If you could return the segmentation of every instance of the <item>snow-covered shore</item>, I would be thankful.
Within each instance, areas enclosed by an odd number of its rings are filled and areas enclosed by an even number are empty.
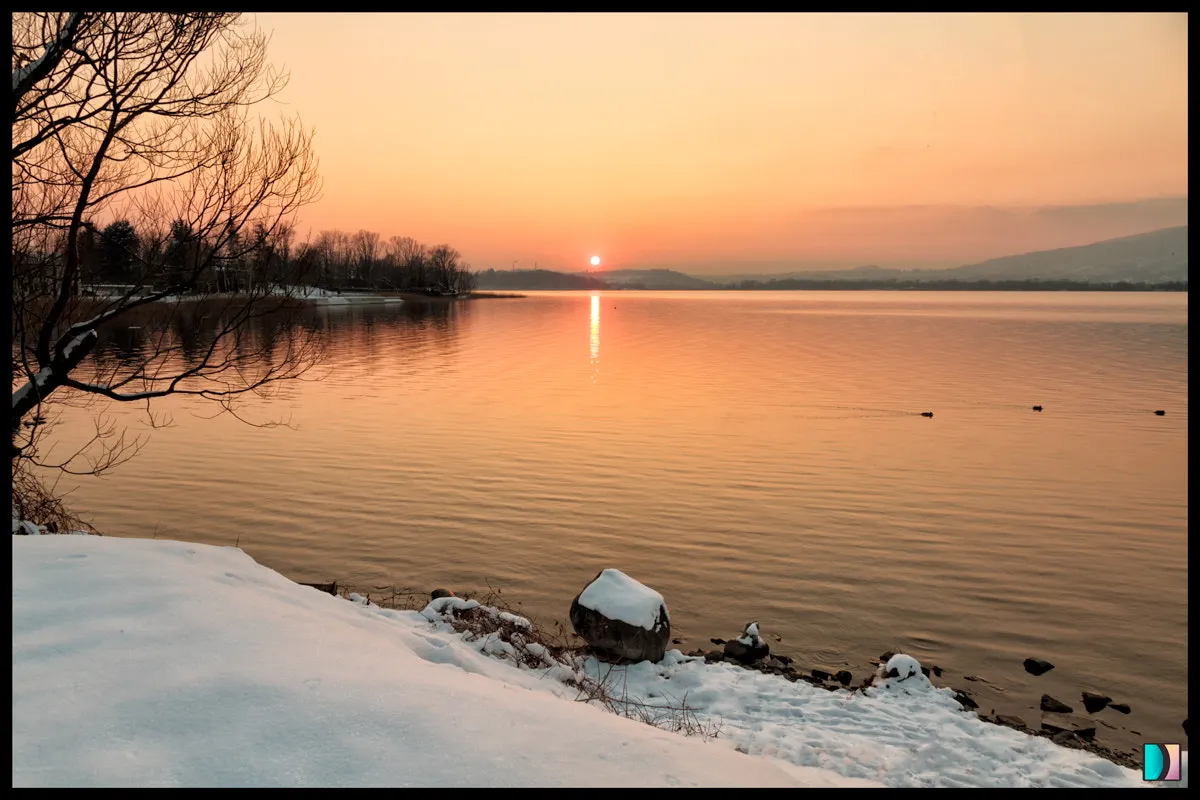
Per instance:
[[[1138,774],[1088,754],[980,721],[939,690],[914,680],[895,692],[838,693],[725,664],[709,665],[671,650],[662,663],[621,667],[624,690],[643,699],[682,697],[722,729],[717,740],[671,734],[581,702],[558,680],[484,654],[486,642],[466,642],[443,621],[347,601],[297,584],[256,563],[240,550],[177,542],[77,536],[13,536],[13,786],[1050,786],[1144,786]]]

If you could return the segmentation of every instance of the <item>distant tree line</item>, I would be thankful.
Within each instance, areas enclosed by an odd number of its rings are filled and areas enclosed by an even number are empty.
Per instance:
[[[1188,291],[1187,281],[1155,283],[1122,281],[1112,282],[1093,282],[1062,280],[932,280],[790,279],[767,281],[748,280],[713,287],[719,289],[746,290],[914,290],[937,291],[1142,291]]]
[[[314,240],[296,243],[294,227],[283,225],[270,230],[262,225],[252,226],[248,233],[224,231],[220,243],[194,231],[186,221],[177,218],[165,230],[136,226],[124,218],[102,228],[86,224],[79,236],[79,281],[85,289],[98,286],[140,287],[149,291],[176,285],[187,285],[192,293],[249,293],[275,287],[312,286],[329,290],[387,290],[436,294],[463,294],[475,289],[476,277],[457,250],[446,244],[426,246],[409,237],[394,236],[384,242],[376,232],[361,230],[352,235],[338,230],[321,232]],[[14,259],[35,259],[60,250],[51,242],[28,254],[14,252]]]

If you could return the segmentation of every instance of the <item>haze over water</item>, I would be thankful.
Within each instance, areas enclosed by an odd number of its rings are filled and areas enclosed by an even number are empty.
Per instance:
[[[698,292],[547,293],[418,309],[414,306],[314,309],[332,335],[325,380],[287,384],[284,398],[254,411],[257,419],[289,417],[296,429],[253,430],[174,397],[159,407],[174,412],[175,427],[153,433],[147,449],[103,480],[85,480],[70,499],[106,533],[239,545],[253,558],[297,580],[464,591],[492,585],[531,615],[565,620],[572,597],[602,568],[616,567],[664,593],[685,652],[758,620],[773,649],[806,666],[849,667],[858,682],[881,651],[901,649],[948,670],[947,682],[979,692],[981,709],[1021,713],[1045,691],[1076,705],[1083,688],[1132,704],[1133,714],[1112,721],[1141,735],[1102,732],[1130,748],[1140,741],[1179,741],[1187,706],[1187,294]],[[1020,662],[1031,655],[1058,665],[1040,679],[1024,674]],[[68,439],[90,432],[83,414],[60,431]],[[1004,692],[962,678],[982,676]],[[134,410],[117,409],[137,431]]]

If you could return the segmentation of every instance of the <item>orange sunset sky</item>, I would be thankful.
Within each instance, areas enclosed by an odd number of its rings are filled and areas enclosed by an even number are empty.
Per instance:
[[[669,267],[695,273],[777,271],[874,263],[886,266],[949,266],[1025,251],[1078,244],[1187,223],[1187,15],[1170,14],[257,14],[252,21],[272,35],[271,60],[292,73],[279,107],[315,129],[324,187],[322,200],[301,212],[300,236],[327,228],[365,229],[456,246],[475,268],[542,267],[576,272],[598,253],[605,268]]]

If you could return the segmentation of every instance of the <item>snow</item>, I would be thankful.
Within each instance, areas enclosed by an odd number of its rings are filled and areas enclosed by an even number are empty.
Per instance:
[[[709,664],[671,649],[661,664],[644,663],[614,668],[588,658],[575,667],[640,702],[687,706],[721,731],[716,739],[684,737],[584,704],[562,681],[573,668],[556,662],[535,642],[525,652],[545,655],[546,668],[522,668],[509,658],[528,620],[457,597],[439,598],[419,612],[381,609],[360,596],[355,603],[292,582],[234,549],[167,541],[78,536],[13,536],[13,786],[736,786],[1144,786],[1139,774],[1089,754],[979,720],[920,673],[859,692],[836,692],[723,663]],[[455,633],[448,621],[454,611],[480,608],[518,629],[508,641]],[[660,597],[618,572],[604,579],[600,600]]]
[[[762,640],[760,636],[757,622],[749,624],[746,628],[742,637],[738,640],[740,643],[749,647],[756,647],[761,646]]]
[[[393,612],[354,603],[294,583],[257,564],[240,550],[166,541],[74,536],[13,537],[13,786],[480,786],[857,786],[829,770],[803,768],[737,753],[731,742],[682,737],[555,694],[562,685],[481,653],[454,636],[440,633],[418,612]]]
[[[584,589],[579,598],[579,605],[597,612],[610,620],[618,620],[653,631],[659,622],[660,608],[665,615],[666,605],[662,595],[616,569],[605,569]],[[668,616],[664,621],[670,621]]]

